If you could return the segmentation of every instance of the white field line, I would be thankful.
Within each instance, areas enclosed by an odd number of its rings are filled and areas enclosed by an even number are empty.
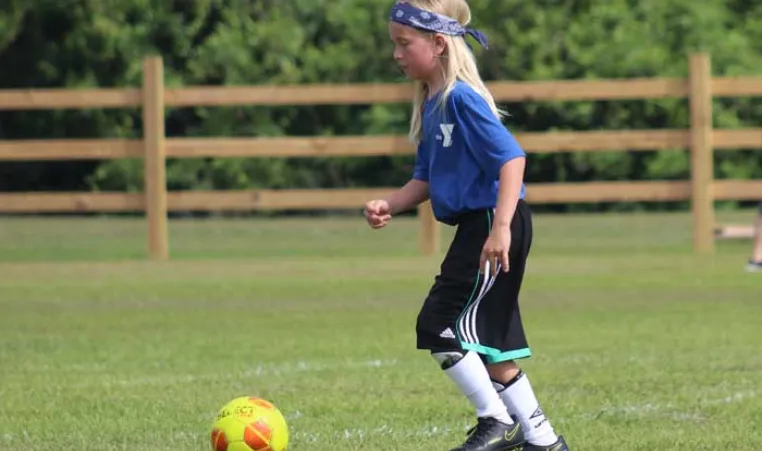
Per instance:
[[[261,364],[244,369],[234,374],[271,375],[269,374],[279,375],[289,371],[320,371],[334,367],[361,367],[366,363],[370,366],[387,366],[390,362],[406,364],[425,361],[425,359],[412,359],[401,362],[394,359],[382,360],[378,359],[365,362],[355,361],[341,361],[333,362],[304,360],[272,364]],[[46,363],[40,363],[22,367],[19,372],[44,373],[82,373],[84,377],[90,375],[97,376],[109,376],[110,364],[100,362],[75,362],[57,365]],[[567,353],[560,357],[535,356],[534,361],[541,363],[551,360],[555,363],[572,364],[610,364],[634,363],[638,364],[655,363],[656,359],[643,356],[631,357],[623,360],[619,357],[615,358],[603,357],[585,353]],[[209,374],[196,376],[202,380],[213,376]],[[182,379],[192,376],[173,375]],[[154,369],[161,370],[161,365],[154,365]],[[162,378],[162,376],[153,376],[145,379]],[[132,380],[138,380],[143,378],[133,378]]]
[[[292,437],[300,443],[316,443],[334,440],[360,441],[366,438],[381,436],[393,436],[397,438],[423,438],[446,434],[453,432],[464,432],[472,425],[467,422],[460,426],[448,425],[435,425],[414,429],[405,429],[401,426],[396,429],[388,425],[384,425],[373,428],[359,428],[347,429],[330,433],[312,433],[295,431]],[[640,415],[663,412],[670,409],[670,405],[646,404],[642,405],[635,405],[613,406],[601,411],[612,413],[636,414]],[[758,392],[746,391],[748,392],[738,392],[726,397],[705,399],[700,401],[701,405],[707,406],[733,403],[758,396]],[[700,421],[705,418],[696,413],[673,412],[667,412],[671,418],[682,421]],[[301,412],[296,412],[296,417],[288,419],[290,424],[302,416]],[[599,415],[597,414],[584,414],[583,417],[588,420]]]
[[[238,371],[201,374],[164,374],[153,376],[126,378],[89,380],[75,385],[76,388],[84,388],[96,386],[109,387],[160,386],[203,381],[216,381],[240,378],[250,378],[280,376],[306,372],[317,372],[335,370],[344,370],[362,368],[379,368],[397,365],[398,361],[394,359],[384,360],[350,361],[322,362],[301,361],[271,365],[258,365]]]
[[[607,414],[643,417],[652,415],[682,421],[703,421],[707,418],[700,413],[679,411],[677,406],[672,403],[662,404],[646,403],[648,404],[633,404],[614,406],[604,408],[597,412],[585,415],[588,418],[597,418]],[[709,406],[734,403],[746,399],[758,397],[759,393],[755,391],[742,391],[728,396],[717,398],[707,398],[699,400],[700,406]]]
[[[107,387],[106,388],[120,387],[161,386],[210,381],[221,381],[242,378],[273,377],[286,376],[294,373],[315,372],[364,368],[378,368],[394,366],[401,363],[396,359],[374,359],[376,360],[353,361],[314,361],[304,360],[274,364],[260,364],[236,371],[200,374],[190,374],[166,373],[149,376],[121,377],[99,372],[106,368],[98,364],[98,371],[83,375],[85,379],[74,384],[73,388]],[[68,368],[88,373],[86,365],[72,365]],[[567,356],[572,360],[584,357],[576,356]],[[432,363],[432,368],[436,367]]]
[[[464,432],[474,425],[467,422],[459,426],[451,425],[433,425],[415,429],[394,428],[388,425],[384,425],[373,428],[356,428],[333,432],[329,434],[323,433],[311,433],[296,430],[292,436],[301,443],[314,443],[330,439],[361,440],[368,437],[381,436],[392,436],[401,438],[428,437],[456,432]],[[642,405],[631,405],[613,406],[605,408],[600,411],[615,414],[634,414],[640,416],[650,414],[665,415],[675,420],[691,422],[705,420],[700,414],[675,411],[668,411],[675,408],[670,404],[663,405],[653,404],[644,404]],[[730,404],[758,396],[759,392],[749,391],[737,392],[729,396],[717,398],[706,398],[699,401],[702,406],[707,406],[725,404]],[[286,415],[287,421],[292,424],[304,416],[299,410]],[[587,420],[598,417],[600,413],[581,414],[581,417]]]
[[[342,431],[336,431],[330,434],[313,433],[309,433],[297,431],[293,434],[293,440],[302,443],[323,443],[329,440],[336,441],[340,440],[353,441],[361,441],[368,438],[381,436],[386,437],[391,436],[397,438],[425,438],[449,434],[453,432],[460,433],[464,433],[473,425],[464,423],[461,427],[442,425],[433,425],[415,429],[406,429],[402,426],[394,427],[387,425],[367,429],[361,428],[346,429]]]

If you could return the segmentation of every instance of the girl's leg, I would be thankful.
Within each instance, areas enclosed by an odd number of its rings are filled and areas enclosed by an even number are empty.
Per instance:
[[[495,388],[511,414],[517,417],[522,426],[527,442],[533,445],[548,446],[558,443],[559,439],[545,415],[536,397],[528,378],[514,361],[507,361],[498,363],[488,364],[487,367]]]

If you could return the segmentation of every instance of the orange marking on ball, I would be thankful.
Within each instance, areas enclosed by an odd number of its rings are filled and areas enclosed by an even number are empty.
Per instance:
[[[264,421],[260,420],[247,426],[244,433],[244,442],[254,450],[257,451],[270,451],[269,443],[272,437],[272,430]]]
[[[273,409],[274,405],[271,403],[265,400],[259,398],[253,397],[251,397],[250,400],[253,404],[267,409]]]
[[[211,439],[212,445],[215,451],[226,451],[228,446],[228,442],[226,437],[223,431],[216,429],[212,431]]]

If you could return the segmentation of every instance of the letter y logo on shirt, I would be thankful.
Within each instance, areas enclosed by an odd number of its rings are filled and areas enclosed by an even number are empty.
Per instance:
[[[440,128],[443,135],[443,144],[442,142],[443,147],[450,147],[452,144],[452,133],[454,128],[454,124],[448,123],[440,124]]]

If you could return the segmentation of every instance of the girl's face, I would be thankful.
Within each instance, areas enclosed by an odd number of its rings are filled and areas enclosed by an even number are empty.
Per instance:
[[[441,77],[440,59],[445,47],[445,42],[442,36],[434,34],[428,34],[398,23],[392,22],[388,25],[390,36],[395,45],[393,56],[396,62],[409,78],[429,83]]]

